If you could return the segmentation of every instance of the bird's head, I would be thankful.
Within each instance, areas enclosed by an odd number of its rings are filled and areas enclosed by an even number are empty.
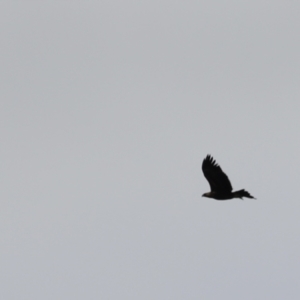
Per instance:
[[[212,197],[210,192],[206,193],[205,192],[202,196],[202,197],[206,197],[211,198]]]

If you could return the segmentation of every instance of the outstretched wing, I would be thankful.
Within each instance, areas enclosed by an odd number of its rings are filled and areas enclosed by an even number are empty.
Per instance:
[[[205,177],[208,181],[211,189],[211,191],[227,193],[229,193],[232,191],[232,187],[230,181],[227,176],[222,170],[220,166],[215,161],[212,156],[208,155],[207,155],[202,164],[202,169]]]

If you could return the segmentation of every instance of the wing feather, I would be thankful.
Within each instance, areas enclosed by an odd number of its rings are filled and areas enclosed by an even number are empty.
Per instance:
[[[211,191],[218,192],[229,193],[232,191],[232,187],[230,181],[227,176],[222,170],[220,166],[215,161],[212,156],[208,155],[207,155],[202,164],[202,169],[205,177],[209,183],[211,190]]]

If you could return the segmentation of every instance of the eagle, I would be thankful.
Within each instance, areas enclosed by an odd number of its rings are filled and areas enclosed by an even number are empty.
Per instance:
[[[213,198],[219,200],[229,200],[234,198],[238,198],[243,199],[243,197],[252,198],[250,199],[255,199],[250,193],[243,189],[233,192],[231,183],[227,176],[222,170],[221,168],[216,162],[211,155],[207,155],[202,164],[202,169],[205,177],[209,183],[211,191],[202,195],[204,197]]]

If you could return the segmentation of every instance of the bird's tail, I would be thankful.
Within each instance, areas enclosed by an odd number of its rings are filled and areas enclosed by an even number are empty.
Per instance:
[[[238,191],[233,192],[234,196],[234,198],[239,198],[243,199],[241,198],[245,197],[253,199],[257,199],[255,198],[248,192],[243,189]]]

